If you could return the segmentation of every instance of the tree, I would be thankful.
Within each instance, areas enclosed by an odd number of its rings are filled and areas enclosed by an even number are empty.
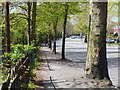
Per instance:
[[[59,17],[59,13],[57,12],[59,12],[59,8],[58,7],[59,3],[52,3],[50,4],[54,6],[51,6],[53,13],[54,11],[53,17],[53,21],[52,19],[53,23],[53,37],[54,35],[53,40],[53,51],[56,55],[56,41],[57,31],[58,21]]]
[[[30,34],[31,30],[31,27],[30,29],[31,23],[31,2],[27,2],[28,8],[28,20],[27,18],[28,24],[28,43],[30,46],[31,42],[31,32]]]
[[[53,26],[54,28],[54,39],[53,42],[54,40],[53,51],[56,55],[56,39],[57,29],[58,17],[59,16],[57,16],[55,21],[53,25],[55,26]]]
[[[11,3],[11,6],[12,10],[11,8],[10,18],[12,23],[11,24],[11,28],[12,26],[11,31],[12,29],[12,34],[14,34],[13,37],[17,37],[14,39],[18,39],[11,42],[20,43],[22,42],[20,41],[24,41],[22,43],[25,44],[26,44],[26,39],[27,41],[27,45],[28,43],[30,46],[31,42],[31,20],[32,22],[31,15],[31,11],[32,3],[30,2],[20,3],[22,2],[13,2],[15,3]],[[19,33],[19,35],[17,34],[15,33]],[[16,8],[15,10],[13,9]],[[27,23],[27,28],[26,26]],[[26,38],[27,35],[27,39]]]
[[[85,40],[84,41],[86,44],[87,40],[87,39],[89,31],[89,24],[90,20],[89,11],[89,3],[87,2],[82,3],[84,2],[82,2],[80,3],[81,7],[81,9],[80,7],[81,11],[77,16],[76,14],[76,18],[78,22],[75,26],[75,31],[79,32],[80,34],[82,40],[82,35],[85,35]]]
[[[31,41],[34,41],[32,40],[36,41],[36,10],[37,2],[33,2],[32,13],[32,26],[31,37]]]
[[[27,25],[27,21],[24,19],[18,17],[20,16],[16,17],[15,18],[11,20],[11,43],[13,44],[20,43],[24,45],[27,44],[27,37],[28,33],[26,32],[28,32]],[[12,13],[11,16],[13,15]]]
[[[66,2],[65,7],[65,14],[64,19],[63,30],[62,43],[62,59],[65,59],[65,41],[66,29],[67,18],[68,12],[68,2]]]
[[[9,53],[10,53],[10,26],[9,13],[9,2],[6,2],[5,5],[6,13],[5,11],[6,23],[6,52]],[[9,60],[9,57],[7,57],[7,60]]]
[[[37,11],[36,23],[37,25],[36,24],[37,28],[37,32],[36,30],[37,33],[35,34],[39,34],[39,38],[38,36],[39,40],[38,42],[44,42],[45,43],[48,38],[48,44],[49,48],[53,49],[52,48],[52,41],[53,31],[54,27],[53,29],[54,24],[53,26],[53,20],[55,23],[55,18],[57,17],[53,17],[54,11],[53,13],[54,8],[51,7],[55,5],[53,4],[49,2],[50,3],[42,3],[38,6]],[[47,35],[48,37],[46,40]]]
[[[51,30],[48,34],[48,46],[51,50],[52,46],[52,34]]]
[[[109,77],[108,72],[107,64],[106,51],[106,33],[107,17],[107,2],[93,2],[93,0],[92,1],[90,4],[91,8],[90,7],[91,23],[90,32],[89,39],[87,56],[86,65],[86,77],[99,80],[102,80],[107,81],[103,83],[107,85],[112,85],[112,83]]]
[[[46,35],[47,35],[49,39],[48,40],[48,43],[50,49],[52,45],[51,46],[52,42],[52,37],[53,39],[53,51],[56,55],[56,38],[57,34],[56,36],[58,30],[57,29],[59,18],[60,20],[63,15],[60,13],[63,13],[61,8],[62,4],[63,3],[54,2],[56,3],[50,2],[46,3],[41,3],[38,8],[39,10],[38,15],[37,19],[38,17],[38,22],[37,20],[38,25],[42,25],[37,27],[41,28],[39,27],[41,27],[42,33],[45,32],[45,34],[46,34],[44,38],[46,38]],[[43,27],[40,26],[44,25],[43,26]],[[44,39],[46,40],[47,40],[47,39]]]
[[[107,26],[107,35],[110,35],[111,33],[112,30],[113,32],[113,28],[118,25],[118,20],[112,19],[114,18],[118,18],[118,14],[115,13],[118,13],[118,2],[108,2],[108,14],[107,23],[108,21]]]

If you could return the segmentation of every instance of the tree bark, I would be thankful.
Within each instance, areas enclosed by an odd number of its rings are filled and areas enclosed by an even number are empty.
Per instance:
[[[89,54],[88,50],[89,46],[89,38],[90,34],[91,22],[91,15],[89,13],[89,25],[88,29],[88,33],[87,37],[88,35],[87,40],[87,54]]]
[[[36,43],[36,12],[37,2],[33,2],[32,15],[32,26],[31,37],[31,41],[33,41],[33,39]]]
[[[87,40],[88,42],[86,43],[89,43],[89,38],[91,25],[91,15],[89,15],[89,24],[88,31]]]
[[[31,21],[31,13],[30,15],[31,9],[31,2],[26,3],[28,4],[28,20],[27,18],[28,24],[28,45],[31,45],[31,36],[30,38],[31,35],[30,33],[31,29],[30,31],[31,27],[30,29]]]
[[[48,34],[46,34],[45,39],[45,46],[47,46],[48,42]]]
[[[62,42],[62,59],[65,59],[65,41],[66,29],[67,18],[68,12],[68,2],[66,2],[65,9],[65,13],[64,22],[63,29]]]
[[[109,77],[108,72],[107,64],[106,51],[106,33],[107,17],[107,2],[93,2],[93,0],[90,4],[91,8],[90,7],[91,13],[90,11],[91,17],[91,24],[90,31],[91,29],[89,37],[88,50],[86,64],[86,77],[99,80],[107,80],[109,81],[104,84],[108,83],[106,84],[111,85],[112,85],[112,84]]]
[[[2,7],[1,12],[2,17],[1,20],[2,18],[1,22],[4,18],[4,5],[5,7],[4,3],[2,3]],[[5,37],[6,37],[6,34],[4,30],[4,27],[0,28],[2,29],[2,36]],[[6,38],[2,39],[2,45],[5,45],[6,43]],[[4,22],[3,24],[5,24]],[[2,51],[2,53],[3,53],[3,52]]]
[[[52,48],[52,34],[53,33],[49,32],[48,39],[48,46],[51,50]]]
[[[6,2],[6,6],[5,4],[6,8],[5,7],[6,11],[5,14],[6,18],[6,52],[9,53],[10,53],[10,26],[9,13],[9,2]],[[7,61],[9,58],[10,57],[7,57]]]
[[[87,35],[85,35],[85,39],[84,42],[87,43],[88,42],[87,37]]]
[[[58,15],[56,18],[56,22],[55,22],[53,27],[54,29],[54,41],[53,39],[54,42],[53,47],[53,51],[56,55],[56,39],[57,27],[58,19]]]

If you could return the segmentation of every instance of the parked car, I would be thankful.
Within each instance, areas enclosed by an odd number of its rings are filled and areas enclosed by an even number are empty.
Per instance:
[[[108,37],[108,39],[115,39],[112,37]]]
[[[112,39],[108,38],[106,39],[106,43],[115,43],[115,40],[111,38]]]
[[[69,36],[73,39],[75,39],[77,37],[75,36]]]
[[[73,35],[75,36],[69,36],[73,39],[77,39],[75,38],[79,39],[80,37],[81,36],[77,36]]]

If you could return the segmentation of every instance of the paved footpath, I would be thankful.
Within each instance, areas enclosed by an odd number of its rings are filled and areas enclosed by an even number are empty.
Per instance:
[[[66,38],[66,42],[65,46],[66,48],[65,50],[66,54],[65,52],[66,57],[75,62],[81,65],[79,66],[82,68],[86,67],[85,66],[87,51],[87,43],[84,43],[84,39],[80,40],[82,39],[76,39]],[[107,54],[108,69],[110,78],[113,83],[113,85],[117,86],[115,87],[120,87],[120,71],[119,73],[120,67],[120,47],[117,46],[119,45],[109,44],[111,45],[107,44],[107,50],[106,48]],[[56,48],[58,53],[61,53],[62,47],[62,39],[58,39],[60,40],[57,40],[57,48]]]
[[[35,70],[36,76],[34,79],[35,79],[34,83],[36,84],[36,88],[43,88],[44,90],[48,90],[48,88],[52,88],[52,90],[57,90],[59,88],[68,88],[72,90],[75,90],[71,88],[96,88],[97,88],[96,83],[92,80],[90,80],[86,78],[84,78],[84,71],[81,67],[80,69],[80,65],[69,60],[61,60],[61,56],[60,54],[56,54],[56,55],[48,48],[44,46],[41,49],[41,56],[40,54],[41,61],[38,66],[38,70]],[[82,89],[78,89],[80,90]],[[113,90],[112,88],[111,90]]]

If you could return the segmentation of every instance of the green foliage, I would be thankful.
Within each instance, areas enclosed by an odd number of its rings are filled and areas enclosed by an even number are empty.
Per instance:
[[[30,81],[28,85],[28,89],[32,89],[35,88],[35,84]]]
[[[109,2],[108,5],[108,14],[114,16],[118,17],[118,14],[115,13],[118,13],[118,9],[119,7],[118,2]]]
[[[108,11],[107,24],[107,34],[110,34],[113,28],[117,25],[118,25],[118,19],[117,19],[119,15],[118,13],[118,9],[119,7],[118,2],[109,2],[108,5]],[[114,19],[113,20],[113,18],[114,18]]]
[[[38,6],[37,13],[37,31],[40,35],[39,36],[40,42],[44,41],[46,36],[49,32],[52,32],[53,34],[53,26],[55,22],[57,17],[58,17],[58,25],[57,32],[59,31],[61,34],[62,30],[64,21],[65,9],[65,2],[44,2],[46,3],[42,3]],[[69,7],[68,16],[68,22],[71,17],[70,16],[75,14],[81,12],[78,2],[70,2],[68,3]],[[67,29],[66,31],[68,34],[69,30],[69,29]]]
[[[26,40],[28,39],[26,39],[27,37],[27,25],[25,24],[27,24],[25,19],[21,18],[17,16],[15,16],[14,19],[11,20],[11,39],[12,43],[21,43]]]
[[[40,2],[38,6],[37,4],[37,11],[36,16],[37,14],[36,21],[36,37],[37,41],[41,43],[42,42],[44,42],[45,38],[45,37],[49,32],[53,32],[53,26],[55,22],[57,17],[58,17],[58,21],[59,23],[60,21],[62,26],[63,24],[65,9],[65,2],[41,2],[41,4]],[[28,39],[28,24],[27,20],[28,16],[27,8],[28,10],[27,1],[26,3],[18,2],[13,2],[15,3],[10,3],[10,22],[11,28],[10,26],[11,34],[11,43],[14,44],[20,43],[21,44],[27,44],[28,41],[27,37]],[[81,12],[78,2],[69,2],[68,20],[70,19],[70,15],[73,15],[79,12]],[[0,27],[4,27],[6,25],[4,24],[0,26]],[[3,23],[5,23],[5,20],[3,20]],[[32,14],[32,9],[31,11],[31,16]],[[31,21],[31,26],[32,24],[32,19]],[[31,29],[32,31],[32,26]],[[14,9],[15,7],[15,11]],[[62,32],[62,29],[61,30]]]
[[[40,48],[39,46],[35,46],[37,47],[33,46],[34,44],[33,42],[33,45],[23,45],[19,44],[11,45],[11,52],[9,53],[5,53],[0,57],[6,57],[7,56],[11,59],[8,61],[4,59],[2,63],[3,63],[2,72],[2,74],[0,74],[0,78],[2,79],[2,82],[0,82],[1,83],[3,83],[6,79],[8,74],[8,70],[9,72],[8,68],[4,67],[4,64],[10,63],[11,64],[11,68],[14,67],[15,62],[16,62],[26,55],[28,52],[28,54],[31,53],[31,49],[32,50],[36,51],[35,55],[36,53],[39,54],[38,52]],[[31,72],[30,75],[30,77],[34,77],[35,75],[35,73]],[[39,59],[35,57],[35,60]],[[36,60],[35,62],[37,62]]]
[[[81,8],[81,13],[77,14],[75,18],[75,20],[79,23],[75,24],[75,31],[83,33],[87,35],[88,35],[89,29],[89,5],[88,4],[90,3],[79,3]]]
[[[32,78],[36,76],[36,74],[32,71],[31,70],[29,76]]]
[[[30,80],[28,86],[29,90],[31,88],[35,88],[35,84],[33,83],[32,82],[30,78]],[[32,78],[36,76],[36,74],[32,71],[30,71],[29,76],[31,78]]]
[[[6,80],[7,76],[8,75],[3,75],[3,73],[1,73],[0,76],[0,85]]]
[[[5,27],[5,24],[1,24],[0,27],[1,29],[1,27]]]
[[[35,47],[31,45],[27,45],[15,44],[16,45],[11,45],[11,50],[13,50],[9,53],[5,53],[1,56],[4,57],[9,56],[11,61],[12,62],[16,62],[23,57],[28,53],[32,52],[30,51],[36,48],[37,48],[39,47]]]
[[[23,46],[20,44],[15,44],[17,45],[12,45],[11,48],[13,49],[11,53],[10,54],[10,59],[14,62],[15,62],[21,58],[25,55],[25,52]]]

